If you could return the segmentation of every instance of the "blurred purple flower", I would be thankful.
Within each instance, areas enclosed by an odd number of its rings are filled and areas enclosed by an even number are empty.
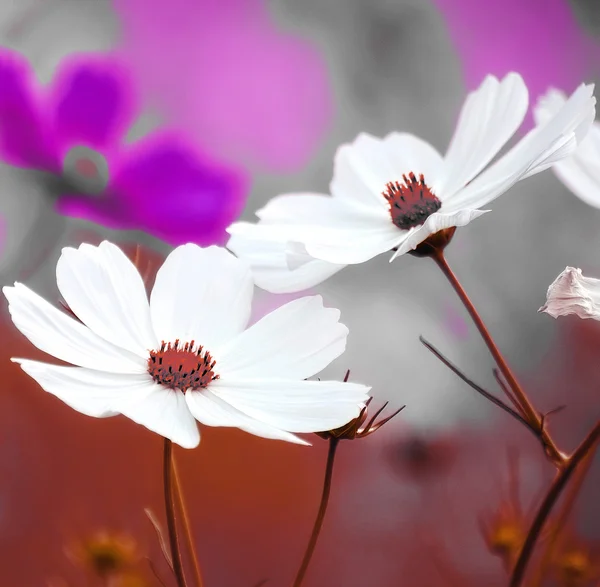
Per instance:
[[[137,75],[137,82],[169,122],[190,131],[198,143],[218,154],[253,167],[290,171],[303,167],[328,128],[332,111],[331,92],[325,65],[320,55],[304,40],[276,31],[262,0],[113,0],[122,22],[123,38],[119,52]]]
[[[21,54],[0,49],[0,158],[13,166],[44,171],[48,187],[58,194],[57,209],[61,214],[87,219],[112,228],[144,230],[174,245],[190,241],[202,244],[223,242],[224,229],[242,212],[247,185],[245,176],[235,169],[225,167],[200,152],[180,133],[156,131],[131,144],[125,144],[125,134],[138,114],[135,97],[126,70],[118,60],[110,56],[89,56],[72,58],[62,62],[51,86],[44,89],[37,84],[30,66]]]
[[[493,0],[485,2],[478,0],[433,0],[445,19],[451,39],[459,54],[466,83],[469,88],[476,87],[488,73],[501,77],[511,71],[519,71],[529,89],[531,103],[551,86],[570,92],[590,75],[590,71],[600,55],[598,47],[581,29],[567,0]],[[527,126],[531,126],[532,118],[528,116]]]

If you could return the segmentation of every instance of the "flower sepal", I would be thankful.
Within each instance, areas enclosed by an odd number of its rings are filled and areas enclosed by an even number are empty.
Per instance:
[[[377,419],[387,407],[388,402],[384,403],[367,422],[369,416],[368,412],[368,408],[374,397],[369,397],[363,406],[358,416],[343,426],[327,431],[315,432],[316,435],[326,440],[353,440],[357,438],[364,438],[372,434],[402,411],[407,406],[403,406],[390,415],[378,421]],[[348,370],[343,380],[344,382],[348,381],[350,371]]]
[[[442,252],[451,241],[456,230],[456,226],[452,226],[452,227],[441,230],[429,236],[423,241],[417,245],[415,249],[409,251],[409,254],[421,258],[434,256],[440,252]]]

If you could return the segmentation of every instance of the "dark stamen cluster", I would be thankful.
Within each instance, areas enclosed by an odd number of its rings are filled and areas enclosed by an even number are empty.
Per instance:
[[[383,195],[388,202],[393,223],[400,229],[406,230],[423,224],[429,216],[440,209],[442,204],[427,185],[422,174],[417,178],[412,171],[408,176],[402,175],[404,183],[397,182],[388,182]]]
[[[207,387],[210,382],[220,378],[213,370],[216,362],[206,350],[200,344],[196,349],[194,340],[188,343],[181,345],[178,338],[174,343],[167,343],[163,341],[159,351],[150,351],[150,357],[148,361],[148,371],[154,381],[172,389],[178,389],[182,390],[191,389],[195,390]]]

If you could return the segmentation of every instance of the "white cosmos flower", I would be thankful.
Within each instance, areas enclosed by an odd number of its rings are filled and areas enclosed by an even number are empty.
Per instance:
[[[430,144],[410,134],[394,132],[382,139],[361,133],[354,142],[340,147],[335,158],[333,179],[330,186],[331,196],[319,194],[289,194],[276,197],[257,213],[259,224],[236,222],[227,230],[232,236],[227,247],[252,264],[257,285],[271,291],[297,291],[319,283],[348,264],[357,264],[394,249],[392,259],[414,249],[429,236],[444,229],[465,225],[486,212],[480,209],[506,191],[517,182],[543,170],[572,153],[587,133],[595,114],[593,85],[582,85],[546,124],[531,131],[498,161],[490,163],[521,124],[528,108],[528,92],[520,76],[512,72],[501,81],[489,75],[477,90],[467,97],[446,155],[442,157]]]
[[[583,276],[580,268],[567,267],[548,288],[546,304],[537,311],[546,313],[555,318],[575,313],[579,318],[600,320],[600,280]]]
[[[339,310],[324,308],[320,295],[290,301],[247,328],[254,286],[249,266],[221,247],[201,248],[190,243],[176,248],[168,257],[157,274],[149,302],[140,273],[120,249],[107,241],[96,247],[84,243],[78,249],[64,248],[57,266],[57,284],[67,304],[80,322],[54,307],[21,283],[3,288],[15,326],[39,349],[74,366],[62,366],[24,359],[13,359],[46,390],[79,412],[98,418],[122,414],[188,449],[198,445],[200,437],[195,419],[206,425],[236,427],[258,436],[308,444],[291,433],[307,433],[337,428],[357,416],[370,388],[359,384],[330,381],[306,381],[344,352],[348,330],[339,320]]]
[[[554,164],[553,169],[556,174],[565,185],[569,189],[582,200],[593,207],[600,208],[600,123],[594,122],[585,138],[578,147],[572,156]],[[555,89],[550,89],[538,102],[534,111],[535,122],[540,125],[544,124],[563,107],[567,99],[564,93]]]

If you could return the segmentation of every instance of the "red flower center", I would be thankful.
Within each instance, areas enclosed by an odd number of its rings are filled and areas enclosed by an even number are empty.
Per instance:
[[[398,228],[405,230],[422,225],[429,216],[440,209],[442,204],[425,182],[423,174],[417,178],[412,171],[408,176],[402,175],[404,183],[397,182],[388,182],[383,195],[388,202],[392,221]]]
[[[87,158],[80,158],[75,161],[74,165],[74,169],[77,173],[85,178],[92,179],[99,175],[98,167],[91,159]]]
[[[107,160],[101,152],[82,145],[77,145],[68,150],[64,155],[62,173],[63,178],[72,189],[80,193],[90,195],[100,195],[105,191],[109,183],[109,169]]]
[[[148,360],[148,371],[154,381],[172,389],[179,389],[184,391],[188,389],[196,390],[207,387],[210,382],[220,378],[213,370],[216,363],[211,356],[201,345],[196,346],[193,340],[182,345],[178,339],[173,343],[162,342],[160,350],[150,352],[150,356]]]

